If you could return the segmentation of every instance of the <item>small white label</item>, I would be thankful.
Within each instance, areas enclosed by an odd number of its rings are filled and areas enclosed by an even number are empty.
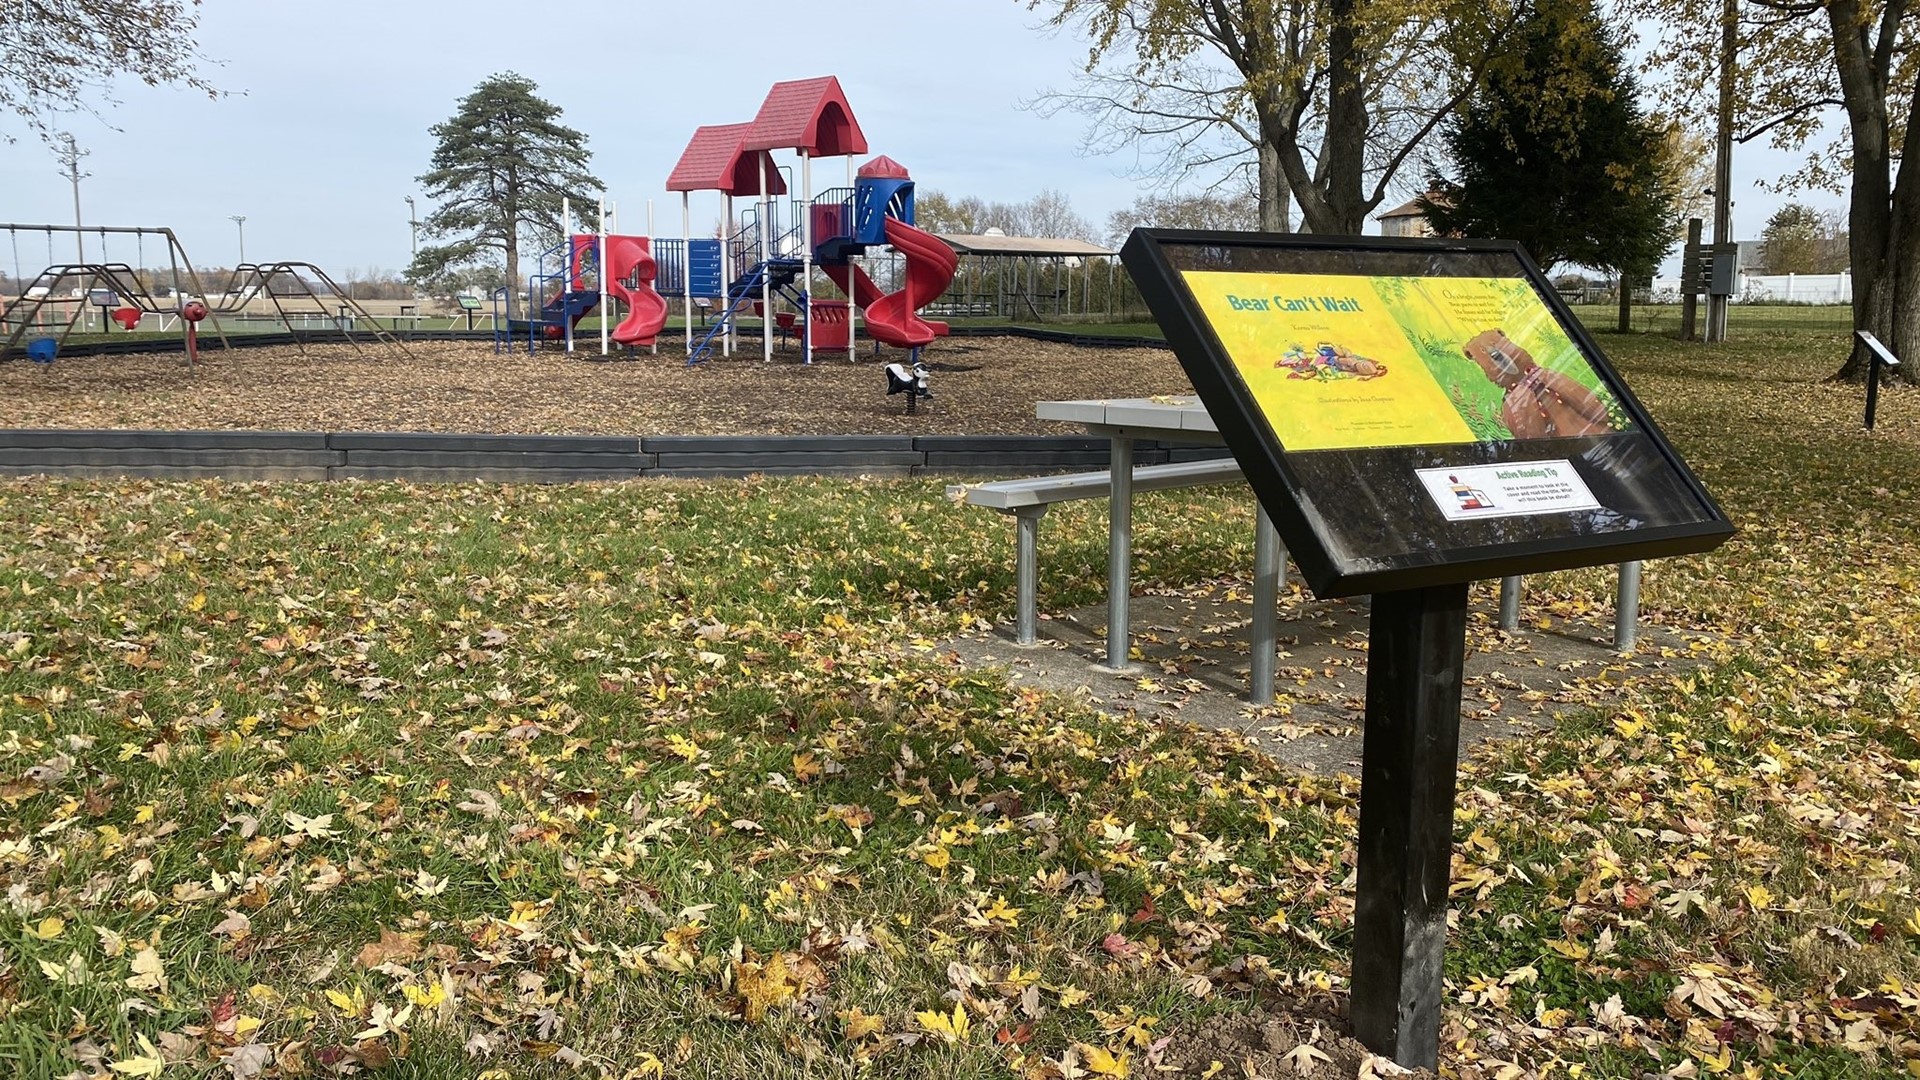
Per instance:
[[[1454,521],[1544,514],[1599,508],[1599,503],[1568,460],[1554,460],[1417,470],[1417,475],[1447,520]]]

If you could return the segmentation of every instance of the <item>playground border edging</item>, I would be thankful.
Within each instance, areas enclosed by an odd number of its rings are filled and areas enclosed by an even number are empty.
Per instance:
[[[1163,339],[1089,333],[1084,328],[1055,330],[1026,326],[953,326],[948,333],[951,338],[1008,336],[1092,348],[1168,348]],[[176,338],[130,338],[122,340],[69,344],[61,346],[60,358],[138,354],[143,353],[184,354],[184,343]],[[291,331],[260,333],[236,332],[227,336],[234,349],[311,344],[344,344],[353,341],[348,331],[314,328]],[[461,341],[492,342],[494,331],[438,330],[428,331],[388,330],[399,341]],[[220,351],[208,337],[201,340],[202,355],[217,356]],[[677,363],[684,358],[665,351],[657,357],[644,358]],[[758,339],[758,327],[736,329],[736,335]],[[514,339],[514,348],[525,348],[524,340]],[[662,334],[662,345],[678,338]]]
[[[114,429],[0,429],[0,476],[172,477],[265,480],[401,479],[433,482],[498,481],[560,482],[661,477],[739,477],[753,475],[905,476],[997,473],[1096,467],[1107,464],[1107,442],[1084,436],[691,436],[629,437],[347,432],[145,431]],[[1146,465],[1224,455],[1224,447],[1177,446],[1143,440],[1135,445],[1135,464]]]

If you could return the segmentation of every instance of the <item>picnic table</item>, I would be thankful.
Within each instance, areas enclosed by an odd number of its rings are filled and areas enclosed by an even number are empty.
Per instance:
[[[1129,621],[1133,442],[1139,439],[1223,446],[1216,424],[1195,395],[1146,398],[1045,401],[1036,404],[1038,419],[1074,422],[1110,440],[1111,507],[1109,523],[1109,629],[1107,667],[1124,670],[1130,651]],[[1249,699],[1258,705],[1272,702],[1277,624],[1276,606],[1287,555],[1271,520],[1263,508],[1257,510]],[[1618,566],[1614,648],[1629,652],[1637,639],[1641,564],[1637,560]],[[1522,577],[1509,575],[1500,580],[1499,626],[1506,631],[1518,630]]]
[[[1213,420],[1196,395],[1146,398],[1045,401],[1036,403],[1037,418],[1082,424],[1090,434],[1107,436],[1110,446],[1109,578],[1107,668],[1126,670],[1130,654],[1131,524],[1134,443],[1139,439],[1206,445],[1225,445]],[[1269,704],[1273,701],[1277,643],[1277,609],[1286,556],[1277,531],[1265,509],[1257,507],[1250,649],[1249,699],[1255,704]]]

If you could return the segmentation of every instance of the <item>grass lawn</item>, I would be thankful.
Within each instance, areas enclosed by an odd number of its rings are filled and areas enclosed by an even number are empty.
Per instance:
[[[0,1064],[6,1076],[670,1076],[1143,1077],[1207,1016],[1263,1000],[1306,1011],[1342,1000],[1350,943],[1355,784],[1291,774],[1227,736],[1118,720],[951,665],[934,643],[1012,605],[1011,529],[946,503],[938,481],[797,480],[552,487],[5,482],[0,487]],[[1721,553],[1650,565],[1643,598],[1651,619],[1724,634],[1725,650],[1703,673],[1633,684],[1610,711],[1571,714],[1553,735],[1490,747],[1462,766],[1443,1062],[1453,1075],[1894,1077],[1920,1060],[1920,587],[1920,397],[1890,393],[1874,436],[1858,431],[1859,390],[1823,385],[1844,337],[1777,330],[1715,352],[1642,336],[1604,339],[1642,396],[1743,530]],[[1219,491],[1146,496],[1134,524],[1143,589],[1251,573],[1251,502]],[[1104,586],[1104,517],[1080,506],[1049,515],[1043,607],[1092,602]],[[1608,573],[1596,570],[1535,578],[1527,603],[1562,615],[1604,604]]]

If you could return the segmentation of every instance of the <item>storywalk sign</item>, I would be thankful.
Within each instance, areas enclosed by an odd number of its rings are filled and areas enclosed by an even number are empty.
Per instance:
[[[1730,537],[1733,528],[1523,250],[1508,242],[1305,236],[1145,229],[1132,233],[1121,258],[1312,591],[1320,597],[1372,594],[1351,1016],[1358,1038],[1404,1065],[1435,1065],[1468,583],[1482,579],[1707,551]]]

